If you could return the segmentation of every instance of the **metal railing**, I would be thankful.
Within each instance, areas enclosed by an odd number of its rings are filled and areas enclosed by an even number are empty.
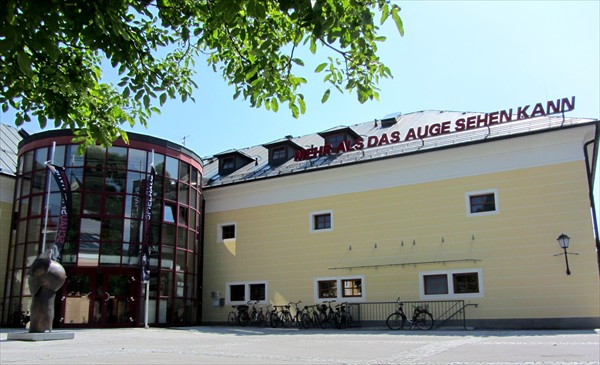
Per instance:
[[[444,301],[404,301],[404,310],[406,315],[411,318],[415,307],[420,306],[426,307],[433,316],[434,320],[434,328],[438,328],[442,327],[447,328],[457,327],[466,328],[466,308],[470,306],[477,306],[477,304],[465,304],[463,300],[448,300]],[[349,304],[349,310],[352,315],[354,325],[364,327],[386,326],[385,322],[388,316],[397,309],[397,302],[368,302],[366,303],[353,303]]]

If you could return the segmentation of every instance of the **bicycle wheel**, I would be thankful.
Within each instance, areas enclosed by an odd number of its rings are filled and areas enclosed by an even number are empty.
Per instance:
[[[265,323],[265,318],[263,313],[262,312],[258,312],[256,316],[255,321],[256,326],[261,327],[263,327]]]
[[[290,312],[284,312],[281,317],[281,322],[282,320],[283,327],[288,328],[290,327],[293,321],[292,317]]]
[[[403,328],[405,323],[405,318],[398,313],[399,312],[396,312],[389,315],[386,321],[386,324],[390,330],[398,330]]]
[[[322,329],[325,329],[327,326],[328,320],[328,316],[324,313],[320,313],[318,314],[319,318],[319,324]]]
[[[432,328],[434,320],[431,314],[427,312],[420,312],[419,314],[415,316],[414,321],[414,325],[423,330],[428,330]]]
[[[235,326],[237,322],[236,313],[232,311],[228,315],[228,324],[231,326]]]
[[[245,312],[240,313],[239,321],[241,326],[245,327],[249,324],[251,319],[249,314],[247,311],[243,311]]]
[[[304,329],[308,329],[311,325],[311,321],[309,315],[306,313],[301,313],[300,318],[300,327]]]
[[[277,313],[276,312],[272,312],[270,315],[270,323],[272,328],[275,328],[279,326],[280,324],[280,319]]]

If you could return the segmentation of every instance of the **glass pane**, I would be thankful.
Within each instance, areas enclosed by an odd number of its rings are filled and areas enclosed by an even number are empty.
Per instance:
[[[164,268],[173,269],[174,259],[174,248],[170,246],[164,246],[163,244],[162,248],[161,261],[161,267]]]
[[[105,191],[112,192],[124,192],[126,187],[126,171],[108,170],[107,172],[107,176],[105,180]]]
[[[165,203],[164,208],[164,216],[163,220],[166,222],[174,223],[175,222],[176,214],[176,205],[174,204]]]
[[[196,273],[196,269],[195,260],[196,254],[192,252],[188,252],[187,259],[188,260],[187,265],[187,272],[191,274],[195,274]]]
[[[163,226],[162,235],[162,242],[163,244],[174,245],[175,241],[176,230],[176,226],[168,224],[164,224]]]
[[[124,213],[125,217],[141,219],[143,217],[144,209],[144,201],[142,196],[136,195],[127,195],[125,203],[125,211]]]
[[[145,193],[145,186],[146,174],[141,172],[128,172],[127,177],[127,188],[126,192],[129,194],[144,195]]]
[[[26,263],[25,263],[27,267],[30,267],[39,254],[38,251],[40,246],[37,242],[35,243],[31,243],[26,245]]]
[[[320,281],[318,282],[318,286],[319,298],[333,298],[337,297],[337,281],[335,280],[327,280],[325,281]]]
[[[177,250],[177,265],[176,270],[179,271],[187,271],[187,262],[185,259],[185,255],[186,251],[184,250]]]
[[[166,165],[165,176],[172,179],[177,179],[179,175],[178,174],[178,169],[179,165],[177,160],[174,158],[167,156],[166,159]]]
[[[17,226],[17,243],[25,243],[25,241],[27,230],[27,220],[23,220],[19,222]]]
[[[179,211],[178,221],[179,225],[186,225],[187,227],[188,221],[188,208],[184,206],[179,206],[178,212]]]
[[[123,250],[122,254],[123,258],[122,265],[138,265],[139,261],[140,249],[140,245],[133,243],[123,243]]]
[[[30,211],[29,216],[38,216],[43,214],[44,196],[45,195],[37,195],[32,197],[31,196],[30,202],[31,206],[30,207]]]
[[[79,167],[84,166],[84,156],[78,154],[78,145],[68,145],[66,149],[66,154],[65,159],[66,157],[65,165],[68,166],[75,167]]]
[[[180,183],[179,186],[179,202],[182,204],[188,205],[188,200],[189,192],[188,194],[189,189],[189,185]]]
[[[439,275],[427,275],[423,277],[424,281],[424,288],[425,294],[430,295],[448,294],[448,290],[447,275],[445,274],[441,274]]]
[[[183,297],[184,295],[185,284],[184,281],[184,274],[182,273],[176,273],[175,277],[176,279],[176,297]]]
[[[190,180],[189,169],[190,171],[189,164],[183,161],[180,161],[179,172],[179,181],[182,182],[189,183]]]
[[[95,266],[98,264],[99,246],[101,222],[99,219],[81,218],[81,229],[78,260],[78,266]]]
[[[122,219],[109,219],[105,218],[102,222],[101,237],[102,241],[122,241]]]
[[[40,242],[41,232],[41,218],[36,218],[34,219],[30,219],[29,222],[27,230],[27,241],[30,242]]]
[[[32,185],[32,189],[31,194],[38,193],[43,193],[45,189],[46,179],[46,170],[44,169],[45,170],[41,170],[35,171],[33,174]]]
[[[83,168],[67,168],[66,172],[68,180],[69,185],[70,183],[71,191],[78,191],[82,189],[83,187]]]
[[[165,167],[165,157],[163,154],[148,152],[148,164],[147,171],[150,171],[150,167],[152,163],[152,157],[154,154],[154,164],[157,176],[162,176],[164,175]]]
[[[229,286],[230,292],[230,301],[245,301],[245,285],[241,284],[239,285],[231,285]]]
[[[176,201],[177,199],[177,185],[176,180],[165,179],[165,187],[164,198],[168,200]]]
[[[178,237],[177,246],[181,248],[187,248],[187,229],[184,227],[178,227]]]
[[[86,162],[85,166],[94,170],[99,171],[103,170],[105,165],[105,155],[106,151],[103,147],[93,146],[87,148],[85,158],[86,156]]]
[[[108,148],[107,159],[107,165],[109,170],[125,170],[126,168],[127,152],[127,148],[123,147],[118,147],[112,146]]]
[[[98,215],[101,213],[102,195],[90,193],[86,193],[84,196],[83,206],[84,204],[84,214],[94,215]]]
[[[45,162],[48,161],[48,148],[43,147],[45,148],[39,148],[35,150],[34,157],[34,164],[33,168],[34,170],[41,169],[45,169]]]
[[[253,301],[262,301],[266,299],[266,295],[265,284],[250,284],[250,300]]]
[[[64,145],[58,145],[60,146],[56,146],[54,153],[53,159],[53,163],[58,166],[64,166],[65,164],[65,158],[66,146]]]
[[[457,294],[475,293],[479,293],[478,277],[478,273],[475,272],[471,273],[461,273],[453,274],[453,281],[454,293]]]
[[[26,174],[32,171],[33,165],[33,155],[34,151],[29,151],[24,155],[23,164],[23,174]]]
[[[120,264],[121,247],[121,243],[102,243],[101,248],[100,264]]]
[[[105,214],[108,215],[117,215],[122,216],[123,214],[123,203],[124,197],[121,195],[107,195],[106,198]]]
[[[26,175],[28,176],[24,176],[22,180],[22,189],[21,194],[22,196],[26,196],[30,194],[31,190],[31,179],[30,175]]]
[[[143,221],[134,219],[124,219],[124,233],[123,242],[138,243],[142,242],[143,232]]]
[[[22,218],[28,216],[29,212],[29,198],[22,198],[20,202],[19,213],[19,217]]]
[[[128,165],[127,165],[129,170],[142,171],[146,171],[146,160],[147,152],[142,150],[130,148],[129,150]]]

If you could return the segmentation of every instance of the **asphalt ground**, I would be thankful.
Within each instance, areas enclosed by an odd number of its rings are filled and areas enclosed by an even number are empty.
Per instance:
[[[0,364],[247,364],[448,364],[542,364],[546,365],[563,364],[600,364],[600,330],[486,331],[475,330],[393,331],[386,329],[317,329],[301,330],[297,329],[245,328],[209,326],[175,328],[137,328],[58,330],[52,332],[74,332],[74,338],[66,340],[36,341],[6,340],[9,332],[25,332],[19,329],[0,329]]]

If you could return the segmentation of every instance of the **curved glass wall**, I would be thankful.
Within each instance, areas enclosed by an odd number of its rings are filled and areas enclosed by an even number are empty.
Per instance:
[[[197,324],[200,320],[199,290],[201,283],[202,192],[201,188],[202,170],[199,158],[192,153],[175,149],[165,141],[144,136],[144,141],[134,141],[135,134],[130,134],[130,145],[117,142],[110,148],[90,147],[82,157],[77,153],[78,145],[57,142],[52,156],[52,143],[56,138],[36,139],[35,143],[25,140],[20,150],[15,192],[13,222],[8,262],[8,277],[3,310],[3,323],[14,324],[19,313],[27,311],[32,300],[27,283],[26,270],[43,248],[53,247],[62,199],[59,189],[44,163],[51,158],[55,166],[64,166],[71,190],[71,213],[66,242],[58,258],[67,272],[67,281],[58,295],[55,322],[56,327],[81,326],[133,326],[143,324],[145,316],[145,286],[141,282],[141,255],[143,244],[149,244],[150,266],[148,323],[160,325],[176,325]],[[145,219],[146,186],[153,163],[155,170],[150,220]],[[48,201],[48,219],[46,224],[46,201]]]

